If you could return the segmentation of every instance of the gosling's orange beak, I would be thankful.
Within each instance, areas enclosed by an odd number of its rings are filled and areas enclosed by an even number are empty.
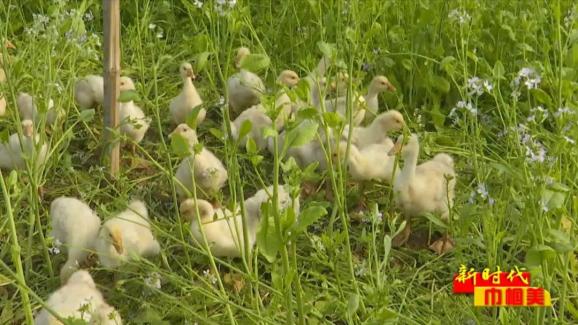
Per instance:
[[[112,244],[117,252],[119,254],[123,254],[124,249],[123,246],[122,235],[120,231],[121,230],[115,229],[111,231],[112,243]]]
[[[187,77],[189,77],[193,79],[194,81],[196,78],[196,77],[192,70],[187,70]]]
[[[15,45],[10,41],[8,40],[7,39],[4,43],[5,48],[10,49],[16,49]]]
[[[388,82],[387,87],[388,90],[392,92],[395,92],[396,91],[396,87],[392,84],[390,83],[392,82]]]

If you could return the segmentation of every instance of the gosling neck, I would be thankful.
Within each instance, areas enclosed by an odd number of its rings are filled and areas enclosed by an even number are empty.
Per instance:
[[[400,177],[407,182],[411,182],[414,178],[417,165],[419,149],[419,146],[412,148],[407,148],[406,154],[403,155],[404,159],[404,165],[401,171]]]

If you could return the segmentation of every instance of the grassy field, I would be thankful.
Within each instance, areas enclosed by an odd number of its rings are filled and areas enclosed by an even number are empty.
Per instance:
[[[0,4],[0,38],[10,39],[17,46],[5,68],[9,81],[0,87],[8,102],[8,114],[0,119],[1,140],[18,129],[19,121],[15,101],[21,90],[42,98],[39,108],[44,110],[49,97],[67,114],[47,136],[43,123],[37,126],[43,140],[50,144],[50,160],[43,166],[15,172],[2,171],[0,209],[0,324],[25,324],[51,292],[60,287],[58,273],[67,256],[54,250],[48,220],[50,201],[61,195],[77,196],[90,204],[105,221],[124,208],[131,197],[140,197],[147,203],[162,250],[160,257],[135,262],[120,269],[117,274],[93,264],[91,272],[108,302],[117,308],[126,323],[168,324],[287,323],[316,324],[576,324],[578,320],[578,262],[576,258],[578,166],[578,8],[571,0],[533,1],[439,1],[435,0],[387,1],[298,0],[276,1],[122,0],[122,73],[136,80],[139,104],[154,121],[135,155],[123,149],[121,175],[114,181],[100,162],[103,108],[83,113],[74,105],[73,88],[76,77],[102,72],[102,1],[3,0]],[[236,47],[245,46],[269,56],[272,64],[260,74],[271,88],[279,71],[290,68],[305,77],[322,56],[322,49],[333,47],[352,79],[350,89],[362,89],[374,75],[385,74],[398,90],[380,95],[380,110],[396,109],[403,113],[411,131],[421,135],[421,161],[443,151],[454,156],[458,178],[455,205],[450,223],[433,216],[412,219],[413,239],[403,247],[391,248],[391,239],[402,221],[392,202],[392,187],[378,183],[354,185],[340,166],[326,175],[300,171],[273,158],[269,153],[249,154],[221,138],[226,78],[235,72],[232,62]],[[208,107],[208,120],[199,127],[200,140],[227,164],[230,179],[223,195],[224,202],[252,194],[264,184],[320,181],[322,190],[302,200],[302,207],[323,206],[329,213],[297,235],[282,230],[259,242],[266,245],[246,260],[214,259],[191,243],[189,225],[178,216],[178,205],[171,178],[178,160],[170,145],[169,100],[180,92],[179,64],[184,61],[195,62],[196,85]],[[550,290],[553,306],[546,308],[476,308],[471,295],[453,295],[451,280],[462,264],[476,269],[525,267],[532,273],[532,285]],[[429,243],[447,232],[455,241],[454,250],[440,256],[427,249]],[[362,198],[368,208],[360,213],[354,210]],[[160,286],[150,285],[153,277],[160,277]]]

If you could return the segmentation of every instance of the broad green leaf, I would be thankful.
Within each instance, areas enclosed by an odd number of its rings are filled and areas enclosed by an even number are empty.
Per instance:
[[[449,92],[450,88],[450,83],[444,78],[440,76],[439,76],[434,75],[430,76],[430,85],[435,89],[445,94]]]
[[[197,119],[198,115],[202,108],[200,104],[199,106],[195,107],[187,116],[186,119],[186,123],[190,128],[195,129],[196,129],[197,125]]]
[[[17,183],[18,176],[18,172],[16,170],[12,170],[10,173],[6,184],[8,188],[10,188],[14,187]]]
[[[245,120],[241,125],[239,132],[238,138],[241,139],[243,139],[246,135],[250,133],[252,129],[252,122],[249,120]]]
[[[249,54],[242,59],[241,64],[241,68],[255,73],[259,72],[267,68],[270,64],[270,59],[267,55],[263,54]]]
[[[345,34],[346,39],[353,43],[355,43],[357,39],[356,35],[355,30],[350,27],[346,27]]]
[[[325,207],[319,205],[315,205],[309,207],[302,211],[298,219],[298,221],[292,229],[292,237],[295,238],[300,234],[305,232],[308,227],[324,216],[327,215],[327,211]]]
[[[189,156],[191,154],[189,144],[185,138],[179,134],[174,134],[171,138],[171,148],[173,153],[177,156],[181,158]]]
[[[451,56],[446,56],[448,57],[443,58],[440,63],[440,67],[449,74],[451,74],[455,69],[455,64],[456,60],[455,57]]]
[[[396,62],[392,59],[388,57],[383,57],[382,60],[383,64],[387,67],[390,68],[396,65]]]
[[[207,65],[209,57],[211,54],[211,52],[206,52],[208,51],[197,54],[195,57],[195,72],[199,72],[204,70]]]
[[[298,83],[289,93],[294,93],[298,98],[304,102],[308,102],[309,101],[309,97],[311,86],[305,78],[302,78]]]
[[[93,109],[87,109],[81,111],[79,116],[80,120],[84,122],[88,122],[92,121],[95,115],[95,110]]]
[[[309,120],[305,120],[297,127],[289,131],[286,136],[285,145],[287,149],[293,147],[298,147],[308,143],[313,140],[317,133],[318,127],[317,123]],[[285,147],[283,151],[286,151]]]
[[[260,165],[264,158],[262,155],[255,154],[250,157],[250,160],[253,166],[255,166],[255,167]],[[252,140],[251,138],[250,140]]]
[[[205,34],[198,34],[193,37],[190,43],[192,46],[193,53],[201,53],[207,51],[208,51],[209,47],[211,41],[209,36]]]
[[[262,133],[264,138],[271,138],[277,135],[278,134],[276,129],[272,126],[268,126],[263,128]]]
[[[578,29],[573,29],[570,33],[568,37],[568,43],[571,45],[578,43]]]
[[[223,140],[224,138],[224,134],[222,130],[220,129],[214,128],[210,128],[209,131],[215,138]]]
[[[406,70],[411,71],[413,68],[413,64],[411,60],[407,58],[402,60],[402,65]]]
[[[137,91],[136,93],[136,90],[124,90],[126,91],[121,91],[121,92],[118,99],[119,102],[124,103],[132,101],[134,102],[138,102],[141,100],[139,95]]]
[[[301,120],[306,120],[315,119],[318,115],[319,117],[319,112],[317,109],[313,108],[306,108],[301,110],[300,109],[297,113],[297,115],[296,119]]]
[[[430,111],[431,118],[437,130],[442,130],[444,126],[446,115],[442,113],[441,112],[438,105],[434,105]]]
[[[545,105],[549,107],[552,107],[553,103],[552,98],[546,92],[539,88],[535,88],[530,90],[531,93],[538,102]]]
[[[548,208],[548,210],[553,210],[558,209],[563,207],[564,203],[567,193],[565,192],[549,189],[544,189],[542,193],[541,201],[541,205]]]
[[[318,47],[323,55],[328,58],[332,59],[336,57],[336,51],[337,53],[335,46],[332,44],[321,41],[320,40],[317,44]]]
[[[269,263],[273,263],[276,259],[279,251],[283,244],[282,240],[275,229],[275,223],[274,219],[269,212],[271,208],[270,202],[262,205],[261,208],[261,220],[257,234],[257,245],[261,254],[262,254]]]
[[[347,314],[350,316],[356,313],[356,312],[359,307],[359,295],[354,293],[352,293],[349,297],[347,307]]]
[[[10,133],[8,129],[7,128],[1,131],[0,132],[0,141],[1,143],[5,143],[8,142],[10,135]]]
[[[339,114],[336,112],[324,112],[323,115],[323,119],[326,124],[331,128],[336,128],[340,126],[344,121],[343,117]]]
[[[384,238],[384,254],[382,260],[383,263],[386,264],[388,260],[389,255],[391,250],[392,244],[392,239],[389,235],[385,235]]]
[[[528,267],[535,268],[541,266],[542,261],[555,257],[556,253],[551,247],[544,245],[536,245],[528,250],[526,254],[526,263]]]
[[[575,248],[567,234],[562,231],[554,229],[550,229],[548,233],[551,240],[550,245],[556,252],[561,253],[567,253],[574,250]]]
[[[444,229],[448,228],[447,224],[436,216],[430,213],[426,213],[424,216],[433,223],[438,226]]]
[[[256,143],[252,137],[248,137],[246,140],[246,144],[245,145],[247,152],[247,153],[255,155],[258,152]]]
[[[493,69],[493,77],[496,79],[504,79],[505,69],[501,61],[499,61],[499,60],[495,62]]]

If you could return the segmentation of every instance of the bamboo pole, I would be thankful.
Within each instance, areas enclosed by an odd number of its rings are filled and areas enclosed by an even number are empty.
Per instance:
[[[103,159],[109,164],[111,176],[118,177],[120,161],[120,147],[119,142],[114,140],[114,131],[119,123],[118,104],[118,99],[120,92],[120,88],[119,81],[121,56],[120,51],[120,0],[103,0],[104,14],[104,116],[104,124],[105,128],[104,135],[104,142],[107,148],[104,152],[107,159]]]

